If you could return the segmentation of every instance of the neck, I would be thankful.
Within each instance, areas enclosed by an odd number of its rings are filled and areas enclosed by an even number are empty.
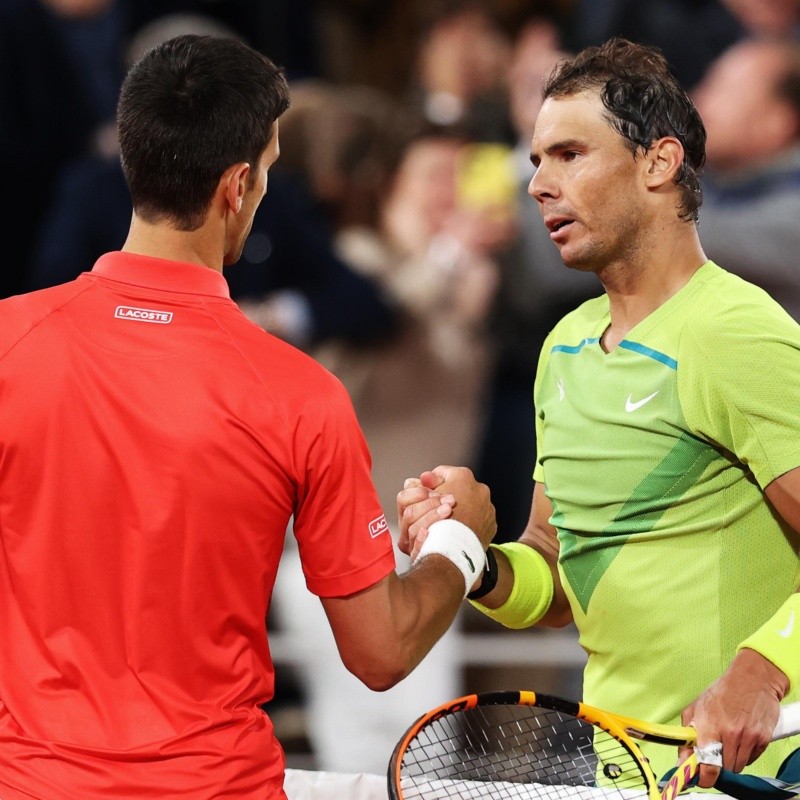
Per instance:
[[[685,227],[679,231],[661,232],[655,246],[638,248],[634,255],[604,268],[598,275],[609,297],[611,322],[602,339],[603,347],[610,352],[624,339],[628,332],[683,288],[693,275],[707,260],[702,250],[695,225],[688,223],[679,223]]]
[[[200,265],[222,272],[223,264],[223,256],[210,240],[203,228],[191,232],[177,230],[167,222],[149,223],[144,221],[134,214],[128,235],[121,250],[146,256]]]

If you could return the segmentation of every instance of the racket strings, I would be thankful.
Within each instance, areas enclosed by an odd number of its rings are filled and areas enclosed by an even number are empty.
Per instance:
[[[648,798],[647,781],[636,760],[622,743],[596,726],[561,712],[524,705],[475,706],[443,717],[425,726],[409,744],[402,757],[400,769],[403,798],[431,800],[486,798],[517,800],[528,798],[551,800],[594,798]]]

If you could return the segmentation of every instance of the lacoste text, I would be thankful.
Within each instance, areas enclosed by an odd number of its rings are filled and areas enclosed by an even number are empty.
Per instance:
[[[173,312],[124,306],[118,306],[115,311],[115,318],[124,319],[161,324],[167,324],[171,322],[173,317]]]
[[[370,536],[374,538],[388,530],[388,524],[384,514],[369,523],[369,528]]]

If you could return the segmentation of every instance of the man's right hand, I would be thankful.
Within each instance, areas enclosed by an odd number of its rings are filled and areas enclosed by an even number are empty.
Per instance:
[[[400,528],[399,548],[414,561],[427,535],[428,527],[435,521],[451,517],[465,524],[478,536],[486,549],[497,532],[496,517],[488,486],[477,481],[469,468],[443,465],[422,474],[419,479],[409,479],[397,497],[398,517]]]

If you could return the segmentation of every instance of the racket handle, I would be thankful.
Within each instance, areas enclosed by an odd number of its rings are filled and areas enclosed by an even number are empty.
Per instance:
[[[779,719],[772,736],[773,741],[779,739],[785,738],[800,733],[800,702],[796,702],[782,707]]]

